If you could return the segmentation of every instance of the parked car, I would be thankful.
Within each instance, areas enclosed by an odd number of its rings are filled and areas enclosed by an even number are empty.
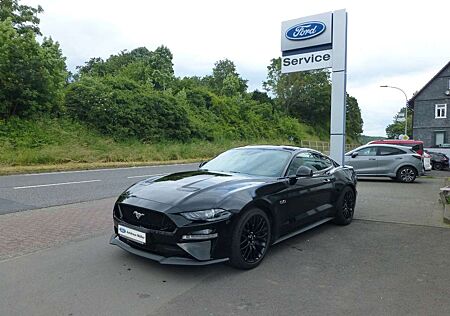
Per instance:
[[[408,140],[388,139],[384,139],[382,140],[377,140],[369,142],[368,144],[384,144],[397,145],[407,147],[415,151],[422,156],[424,169],[426,171],[431,171],[432,169],[431,161],[431,157],[425,152],[423,144],[423,141],[415,140]]]
[[[349,152],[345,156],[345,164],[353,167],[358,176],[375,176],[373,177],[386,176],[399,181],[409,183],[415,181],[416,177],[423,174],[423,167],[422,156],[408,147],[384,144],[386,145],[371,144],[359,147]]]
[[[446,169],[449,168],[449,159],[445,154],[436,152],[428,152],[431,156],[431,162],[433,169],[438,170]]]
[[[230,150],[201,165],[198,170],[151,177],[132,186],[120,195],[113,208],[114,230],[110,243],[134,254],[154,260],[162,264],[203,265],[227,261],[234,267],[248,269],[256,267],[264,258],[270,246],[330,220],[339,225],[347,225],[352,221],[356,198],[356,175],[352,167],[342,167],[328,157],[314,150],[294,147],[270,146],[248,146]]]

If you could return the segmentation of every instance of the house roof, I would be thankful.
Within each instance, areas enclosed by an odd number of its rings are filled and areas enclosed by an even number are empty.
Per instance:
[[[411,99],[408,101],[409,105],[413,107],[416,97],[420,95],[424,89],[428,87],[431,83],[435,79],[448,67],[450,66],[450,60],[444,67],[431,78],[417,93],[413,95]]]

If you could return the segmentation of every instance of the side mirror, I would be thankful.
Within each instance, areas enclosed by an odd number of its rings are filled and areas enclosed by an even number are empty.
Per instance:
[[[306,166],[301,166],[297,169],[296,176],[299,177],[312,177],[313,175],[313,170],[310,168]]]
[[[352,158],[354,158],[358,156],[358,152],[353,152],[351,155]]]
[[[199,168],[200,168],[208,162],[209,161],[202,161],[199,165],[198,169]]]

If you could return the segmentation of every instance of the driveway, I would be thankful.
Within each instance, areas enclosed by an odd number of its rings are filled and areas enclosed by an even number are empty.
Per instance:
[[[417,183],[406,185],[387,180],[363,180],[359,182],[356,219],[351,225],[343,227],[326,224],[273,247],[264,261],[258,268],[250,271],[239,271],[222,264],[206,267],[181,267],[163,266],[127,253],[107,243],[112,230],[111,211],[113,198],[0,215],[0,315],[274,315],[450,315],[450,268],[450,229],[439,220],[439,207],[436,190],[444,183],[444,178],[421,178]]]

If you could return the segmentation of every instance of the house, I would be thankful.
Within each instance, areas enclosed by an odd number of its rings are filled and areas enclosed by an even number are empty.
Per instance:
[[[428,83],[409,100],[409,107],[414,110],[413,121],[413,139],[424,141],[424,147],[438,147],[444,144],[450,143],[450,116],[448,112],[450,105],[450,60]]]

